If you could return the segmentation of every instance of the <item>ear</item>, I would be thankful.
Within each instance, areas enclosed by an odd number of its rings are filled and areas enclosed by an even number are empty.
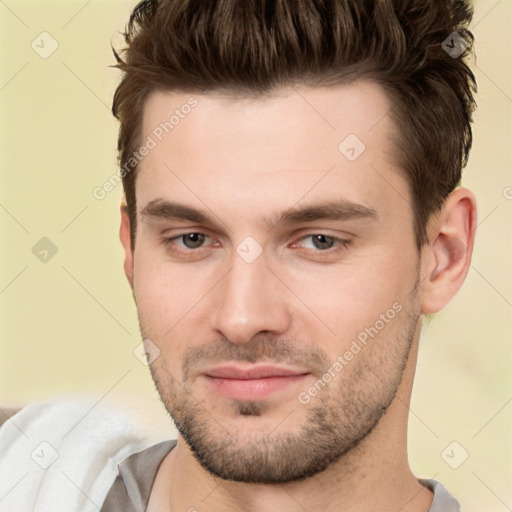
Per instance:
[[[120,240],[123,247],[125,256],[124,263],[124,268],[126,276],[133,291],[133,278],[134,272],[133,261],[134,261],[131,243],[131,239],[130,222],[127,205],[123,202],[120,208],[121,215],[120,230],[119,229]]]
[[[426,315],[438,312],[445,307],[456,294],[465,280],[470,266],[476,227],[476,202],[474,196],[467,188],[457,188],[447,198],[440,212],[429,226],[428,233],[428,243],[422,250],[422,272],[423,278],[422,313]]]

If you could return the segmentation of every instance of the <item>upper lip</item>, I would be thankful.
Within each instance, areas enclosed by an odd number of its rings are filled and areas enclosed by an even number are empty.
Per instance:
[[[232,365],[222,365],[204,371],[203,374],[210,377],[232,379],[247,379],[245,380],[270,377],[291,376],[295,376],[307,374],[309,372],[299,369],[295,369],[288,367],[283,367],[272,365],[253,365],[249,367],[243,367]]]

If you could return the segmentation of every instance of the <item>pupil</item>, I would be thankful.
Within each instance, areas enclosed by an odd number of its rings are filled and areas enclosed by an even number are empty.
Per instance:
[[[183,241],[185,245],[186,246],[190,248],[196,248],[201,246],[204,241],[204,239],[205,235],[201,233],[190,233],[188,234],[183,236]]]
[[[313,235],[313,242],[315,246],[319,249],[327,249],[332,247],[333,241],[333,237],[331,237],[324,235]]]

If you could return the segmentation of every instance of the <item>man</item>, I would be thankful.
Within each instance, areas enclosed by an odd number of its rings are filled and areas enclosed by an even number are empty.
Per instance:
[[[406,446],[407,422],[422,319],[442,309],[460,289],[469,268],[476,224],[476,206],[472,193],[458,186],[471,147],[474,77],[465,61],[473,37],[467,28],[473,11],[466,1],[384,0],[256,0],[145,0],[135,8],[125,35],[127,47],[116,55],[123,77],[114,97],[113,112],[120,122],[118,149],[126,201],[122,206],[120,236],[125,254],[125,271],[134,295],[151,372],[163,404],[177,425],[180,437],[129,455],[106,491],[101,511],[341,511],[441,512],[460,510],[457,502],[438,481],[417,479],[409,469]]]
[[[120,234],[125,253],[125,272],[132,287],[153,378],[160,396],[181,434],[176,442],[164,443],[128,458],[106,499],[103,510],[131,510],[134,503],[148,504],[148,510],[268,511],[317,510],[456,511],[459,505],[437,481],[417,481],[408,466],[406,448],[407,420],[422,318],[443,308],[460,288],[468,271],[476,223],[475,197],[466,189],[457,187],[471,144],[471,120],[475,82],[462,53],[473,39],[467,28],[473,12],[466,2],[383,1],[365,2],[345,0],[257,2],[181,1],[144,1],[134,10],[126,35],[127,47],[117,66],[125,73],[114,97],[113,112],[120,121],[119,149],[126,203],[122,205]]]

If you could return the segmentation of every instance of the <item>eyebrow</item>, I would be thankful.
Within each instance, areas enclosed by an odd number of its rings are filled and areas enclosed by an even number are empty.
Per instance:
[[[178,220],[185,220],[195,222],[201,224],[206,224],[215,225],[216,223],[211,215],[203,211],[182,204],[161,199],[156,199],[149,202],[141,211],[141,216],[151,219]]]
[[[378,215],[376,210],[370,207],[343,199],[327,201],[304,206],[300,208],[294,207],[270,218],[266,216],[263,220],[270,229],[274,229],[279,223],[288,226],[325,220],[378,220]],[[149,219],[178,220],[189,221],[214,227],[219,224],[212,215],[204,211],[183,204],[162,199],[156,199],[149,202],[141,211],[141,216]]]
[[[271,219],[264,219],[270,230],[279,224],[290,225],[327,220],[335,220],[333,221],[362,219],[371,220],[378,220],[377,212],[372,208],[343,199],[339,200],[327,201],[309,205],[299,208],[294,207]]]

